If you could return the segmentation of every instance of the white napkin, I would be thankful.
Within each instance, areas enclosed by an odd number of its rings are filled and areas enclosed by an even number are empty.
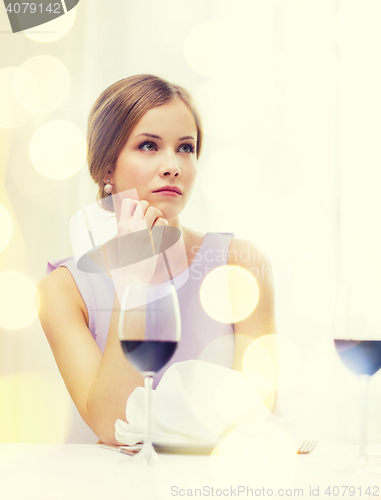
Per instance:
[[[219,365],[197,360],[191,360],[171,365],[164,374],[156,389],[152,393],[152,407],[151,434],[153,442],[169,444],[207,442],[216,443],[226,430],[246,422],[275,418],[262,401],[256,388],[239,372]],[[132,445],[144,440],[145,424],[145,388],[137,387],[128,399],[126,409],[126,419],[128,423],[118,419],[115,424],[115,437],[120,443]]]

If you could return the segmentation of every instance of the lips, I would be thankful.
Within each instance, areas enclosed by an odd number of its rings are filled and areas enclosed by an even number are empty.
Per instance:
[[[154,193],[158,192],[167,191],[171,191],[173,192],[181,195],[182,193],[180,189],[174,186],[167,186],[169,185],[162,187],[157,190],[153,191]]]

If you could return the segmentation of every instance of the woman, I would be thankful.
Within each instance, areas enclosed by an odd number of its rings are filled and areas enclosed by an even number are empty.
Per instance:
[[[172,362],[197,358],[214,339],[228,338],[222,363],[229,364],[239,369],[243,354],[238,343],[234,346],[234,333],[255,338],[263,334],[275,333],[273,289],[269,273],[263,273],[263,257],[250,242],[234,238],[231,234],[213,233],[202,234],[180,224],[180,215],[190,198],[196,177],[198,160],[201,150],[203,134],[199,115],[188,92],[156,76],[143,74],[127,78],[112,85],[99,96],[90,113],[88,125],[88,162],[91,175],[99,187],[99,200],[106,209],[115,211],[119,236],[148,227],[169,226],[180,230],[186,255],[185,268],[179,251],[174,257],[173,278],[185,271],[189,272],[187,283],[178,290],[182,323],[182,339]],[[91,254],[90,258],[106,271],[98,275],[79,271],[74,260],[65,260],[39,283],[39,292],[41,296],[40,320],[67,388],[81,416],[103,443],[119,444],[114,438],[114,424],[117,419],[125,420],[126,400],[135,388],[143,384],[142,376],[127,362],[122,352],[116,328],[120,309],[117,292],[107,286],[112,283],[109,259],[113,257],[104,246]],[[204,276],[214,268],[224,264],[238,265],[247,269],[257,278],[260,294],[258,305],[250,316],[234,325],[228,325],[215,321],[204,312],[199,299],[199,290]],[[140,267],[139,263],[118,274],[116,280],[125,283],[136,278],[150,280],[163,271],[159,263],[155,270]],[[107,315],[89,305],[99,294],[101,298],[98,304],[109,304]],[[199,264],[197,270],[192,268],[193,259]],[[201,274],[202,263],[207,264]],[[136,193],[135,198],[127,193]]]

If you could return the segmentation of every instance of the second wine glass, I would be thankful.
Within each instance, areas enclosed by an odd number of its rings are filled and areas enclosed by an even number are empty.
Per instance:
[[[378,329],[373,327],[369,311],[366,307],[361,306],[359,298],[355,296],[353,287],[342,285],[339,290],[337,297],[333,334],[335,349],[344,365],[353,373],[359,377],[362,398],[361,405],[361,418],[360,455],[355,464],[359,473],[370,464],[370,456],[366,453],[367,437],[367,420],[368,394],[370,378],[381,368],[381,333]]]

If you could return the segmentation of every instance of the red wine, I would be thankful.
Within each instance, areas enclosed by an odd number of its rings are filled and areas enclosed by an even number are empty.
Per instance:
[[[358,340],[340,340],[334,339],[336,349],[340,358],[346,367],[352,371],[356,375],[364,374],[371,375],[375,374],[381,367],[381,340],[366,340],[362,341]]]
[[[177,347],[178,342],[172,341],[143,341],[121,340],[122,348],[125,355],[132,365],[140,372],[158,372],[161,368],[165,366],[172,357]]]

